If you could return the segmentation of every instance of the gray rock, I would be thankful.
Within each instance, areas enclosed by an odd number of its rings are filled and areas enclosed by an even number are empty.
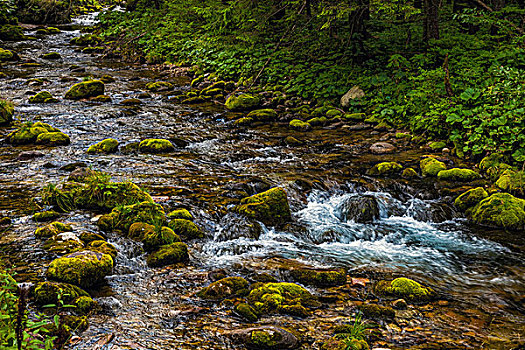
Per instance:
[[[345,108],[349,106],[350,105],[350,101],[356,99],[364,97],[365,95],[364,91],[358,86],[353,86],[346,94],[342,96],[340,102],[342,107]]]
[[[393,153],[397,148],[393,145],[387,142],[378,142],[371,145],[370,150],[372,153],[379,154]]]

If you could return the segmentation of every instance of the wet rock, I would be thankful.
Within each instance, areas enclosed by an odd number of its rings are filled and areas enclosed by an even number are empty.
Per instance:
[[[377,164],[372,168],[368,171],[368,174],[374,176],[389,175],[393,175],[399,172],[403,167],[399,164],[396,162],[383,162]]]
[[[109,138],[111,139],[106,139],[97,143],[97,144],[92,145],[88,148],[87,153],[92,154],[93,154],[106,153],[104,154],[114,153],[118,150],[118,146],[119,144],[117,140],[113,139]]]
[[[79,163],[79,167],[75,168],[70,174],[68,178],[68,181],[79,182],[85,182],[86,180],[87,179],[96,175],[96,172],[90,168],[81,165],[84,165]]]
[[[45,132],[47,133],[42,133],[38,135],[36,139],[35,144],[40,144],[50,146],[70,145],[70,140],[69,136],[61,132]]]
[[[250,218],[263,222],[264,224],[274,226],[283,224],[287,222],[291,219],[291,215],[286,193],[282,188],[276,187],[264,192],[242,199],[240,205],[236,206],[233,210]]]
[[[402,174],[402,178],[407,179],[411,179],[419,177],[419,176],[416,171],[412,168],[407,168],[403,170]]]
[[[97,252],[110,255],[113,259],[115,259],[117,255],[118,251],[117,250],[113,245],[109,243],[104,240],[94,240],[88,244],[86,248],[91,251]]]
[[[189,220],[183,219],[172,219],[168,224],[169,228],[170,228],[177,234],[187,239],[204,238],[204,233],[196,224]]]
[[[46,54],[45,54],[40,57],[47,60],[55,60],[60,59],[63,57],[57,52],[51,52]]]
[[[406,301],[403,299],[398,299],[394,301],[393,301],[392,305],[394,309],[403,310],[407,309],[408,306]]]
[[[519,230],[525,228],[525,200],[517,198],[508,193],[496,193],[484,199],[473,208],[472,213],[472,219],[475,223],[486,226],[499,228],[503,228],[511,230]]]
[[[353,196],[348,198],[337,207],[337,211],[336,215],[338,216],[340,220],[345,221],[353,220],[355,222],[363,223],[370,222],[374,220],[379,218],[380,213],[379,210],[379,204],[377,200],[374,196],[366,195],[361,195],[359,196]]]
[[[476,172],[472,170],[468,169],[453,168],[446,170],[442,170],[438,172],[437,176],[439,180],[450,181],[456,181],[467,182],[475,180],[480,178],[480,175]]]
[[[103,82],[99,80],[90,80],[88,81],[84,81],[76,84],[71,87],[65,95],[65,98],[68,99],[76,100],[99,96],[104,94],[105,87]]]
[[[370,350],[369,346],[365,340],[353,338],[351,337],[343,338],[336,336],[331,338],[321,346],[320,350],[344,350],[348,349],[357,350]]]
[[[259,97],[251,94],[242,94],[238,96],[232,95],[226,100],[225,104],[226,108],[232,111],[241,111],[246,110],[253,109],[259,106],[261,101]]]
[[[259,121],[271,121],[276,119],[278,115],[276,111],[272,109],[258,109],[260,110],[255,110],[250,112],[247,116],[248,118],[252,118],[252,120]]]
[[[437,159],[430,157],[426,158],[425,158],[420,161],[420,165],[421,171],[423,176],[437,176],[439,172],[447,169],[446,165],[442,162],[437,160]]]
[[[404,277],[400,278],[397,278],[392,281],[380,281],[374,286],[374,291],[377,295],[384,296],[391,296],[400,297],[408,301],[419,302],[428,301],[436,297],[436,293],[429,287],[424,287],[416,281]]]
[[[102,41],[102,38],[96,35],[92,34],[84,34],[82,35],[74,38],[70,40],[70,44],[80,46],[95,46],[100,42]]]
[[[215,269],[209,272],[208,273],[208,279],[212,281],[217,281],[223,279],[227,277],[227,271],[224,269]]]
[[[129,99],[125,99],[119,103],[125,106],[132,106],[141,105],[143,102],[140,100],[135,98],[131,98]]]
[[[0,99],[0,125],[3,125],[11,123],[14,112],[14,106],[12,102],[2,99]]]
[[[522,196],[525,192],[525,171],[516,171],[509,167],[509,168],[501,172],[494,185],[499,189],[503,191],[508,192],[514,195]],[[501,163],[498,168],[501,170],[505,167]],[[495,169],[491,167],[492,173],[491,175],[496,173]]]
[[[107,214],[100,217],[97,224],[102,230],[108,232],[113,230],[117,230],[123,232],[129,232],[129,229],[132,224],[138,222],[153,224],[162,224],[165,220],[165,214],[162,206],[149,201],[145,201],[140,203],[115,207],[110,214]]]
[[[3,62],[13,60],[15,56],[12,51],[0,48],[0,62]]]
[[[139,152],[146,153],[153,153],[153,154],[173,152],[175,148],[172,143],[168,140],[162,139],[148,139],[141,141],[138,148]]]
[[[48,91],[42,91],[31,97],[29,99],[29,103],[55,103],[59,102],[58,99],[54,98]]]
[[[385,154],[394,152],[397,148],[395,146],[389,143],[385,142],[379,142],[372,144],[370,147],[370,151],[375,154]]]
[[[183,219],[193,221],[193,217],[187,209],[176,209],[167,214],[167,218],[170,219]]]
[[[11,225],[12,221],[9,217],[2,216],[4,217],[0,217],[0,227],[4,228],[6,226]]]
[[[7,24],[3,24],[5,25],[0,25],[0,40],[9,41],[19,41],[25,39],[26,37],[23,33],[22,29],[19,25]]]
[[[105,239],[102,235],[92,232],[86,231],[84,231],[80,233],[79,238],[83,243],[88,244],[92,242],[93,241],[105,241]]]
[[[364,91],[358,86],[353,86],[350,90],[341,97],[340,103],[343,108],[348,108],[350,105],[352,100],[363,98],[365,95]]]
[[[244,345],[249,349],[263,350],[292,349],[296,349],[300,345],[297,337],[290,332],[284,329],[271,326],[263,326],[261,327],[244,329],[233,331],[229,333],[230,337],[236,342]]]
[[[478,188],[471,189],[465,192],[456,198],[454,205],[460,210],[464,212],[471,208],[475,206],[484,199],[488,197],[488,194],[483,187],[476,187]]]
[[[89,251],[81,251],[58,258],[52,261],[47,271],[46,275],[49,279],[73,284],[85,288],[90,288],[103,282],[105,277],[111,273],[113,268],[113,260],[110,255]]]
[[[155,230],[155,226],[153,225],[141,222],[134,222],[130,227],[128,231],[128,236],[129,238],[137,240],[142,241],[147,234],[152,234]]]
[[[294,280],[304,285],[311,285],[319,287],[325,287],[338,286],[346,284],[346,271],[343,269],[333,270],[335,269],[319,269],[304,267],[299,267],[290,269],[289,273]]]
[[[145,251],[152,251],[157,249],[161,246],[167,245],[176,242],[181,242],[180,238],[173,230],[168,227],[164,227],[156,228],[153,230],[148,230],[143,236],[142,240],[144,247]]]
[[[363,314],[365,317],[374,319],[378,319],[391,318],[395,317],[395,312],[391,307],[387,307],[376,304],[361,304],[358,308]]]
[[[157,92],[168,91],[173,89],[173,85],[171,83],[163,81],[156,81],[158,82],[153,82],[149,83],[146,85],[146,89],[153,92]]]
[[[52,282],[40,282],[35,285],[31,292],[31,295],[35,303],[40,306],[52,304],[58,305],[59,296],[64,303],[65,304],[72,304],[78,297],[89,297],[89,294],[78,286],[66,283]]]
[[[35,151],[22,151],[24,152],[20,152],[17,157],[17,160],[23,161],[32,159],[37,158],[43,157],[47,154],[41,152]]]
[[[105,73],[99,80],[106,84],[115,82],[116,80],[113,76],[106,74]]]
[[[218,241],[225,241],[237,239],[241,237],[251,239],[258,239],[262,232],[262,228],[260,224],[252,221],[244,216],[239,215],[234,213],[227,213],[221,220],[219,224],[220,229],[215,235],[214,239]]]
[[[107,95],[99,95],[97,96],[92,98],[91,101],[93,102],[108,103],[112,101],[111,97]]]
[[[156,252],[150,253],[147,257],[147,262],[148,266],[153,267],[160,267],[164,266],[178,263],[185,262],[189,259],[188,249],[186,244],[181,242],[176,242],[171,244],[160,247]]]
[[[45,226],[37,228],[35,232],[35,236],[40,238],[57,236],[59,234],[65,232],[69,232],[73,230],[72,226],[70,224],[66,224],[59,222],[53,222]]]
[[[40,122],[34,123],[28,123],[24,124],[14,131],[10,133],[7,137],[6,142],[17,145],[28,144],[36,142],[37,139],[40,134],[51,133],[55,133],[60,131],[53,127],[48,124]]]
[[[289,122],[289,127],[294,130],[299,131],[307,131],[311,129],[311,125],[308,123],[298,119],[294,119]]]
[[[243,317],[247,320],[251,322],[256,322],[258,319],[257,315],[255,314],[255,310],[249,305],[245,303],[240,303],[235,306],[235,312]]]
[[[244,278],[240,277],[227,277],[212,283],[197,293],[197,296],[204,299],[213,300],[221,300],[238,296],[243,296],[248,294],[249,290],[248,291],[249,284]]]
[[[284,143],[288,146],[299,146],[304,144],[305,143],[299,140],[294,137],[290,136],[289,136],[284,139]]]
[[[60,215],[59,213],[53,210],[49,210],[47,211],[39,212],[34,214],[32,219],[38,222],[43,222],[53,220],[59,217]]]
[[[432,202],[423,207],[413,208],[411,214],[413,218],[419,221],[426,222],[440,223],[445,221],[450,220],[455,216],[454,210],[450,204],[442,202]]]
[[[436,142],[431,142],[428,146],[431,150],[436,151],[440,151],[446,147],[446,143],[442,141],[434,141]]]

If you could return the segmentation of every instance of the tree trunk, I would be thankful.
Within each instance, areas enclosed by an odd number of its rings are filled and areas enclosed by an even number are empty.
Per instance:
[[[424,17],[423,38],[425,42],[427,42],[432,39],[439,39],[439,12],[440,4],[441,0],[424,0]]]

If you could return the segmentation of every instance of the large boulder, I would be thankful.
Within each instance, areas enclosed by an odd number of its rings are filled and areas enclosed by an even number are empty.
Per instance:
[[[196,224],[189,220],[185,219],[172,219],[168,224],[169,228],[170,228],[177,234],[187,239],[204,238],[204,233]]]
[[[466,211],[471,208],[475,206],[482,200],[489,196],[483,187],[478,187],[469,190],[463,193],[455,199],[454,206],[455,204],[456,208],[462,211]]]
[[[65,97],[66,99],[70,99],[75,100],[85,99],[98,96],[104,94],[105,86],[103,82],[99,80],[89,80],[78,83],[74,85],[66,92]]]
[[[101,229],[108,232],[114,230],[120,231],[125,233],[129,232],[130,226],[134,223],[138,222],[142,223],[146,223],[154,225],[162,225],[165,220],[165,213],[162,207],[158,204],[148,201],[129,205],[115,207],[110,214],[107,214],[100,217],[97,224]]]
[[[246,110],[253,109],[259,106],[260,102],[260,98],[251,94],[242,94],[238,96],[232,95],[226,100],[225,104],[226,108],[232,111],[241,111]]]
[[[189,257],[187,244],[180,242],[176,242],[171,244],[162,246],[155,252],[151,253],[147,256],[147,262],[148,266],[153,267],[159,267],[188,261]]]
[[[525,200],[517,198],[507,193],[496,193],[482,200],[477,206],[472,209],[472,219],[475,223],[486,226],[514,230],[520,230],[525,228]]]
[[[169,140],[161,139],[146,139],[141,141],[138,148],[139,152],[156,154],[159,153],[168,153],[174,151],[175,147],[173,145]]]
[[[52,261],[47,271],[46,275],[49,279],[72,284],[85,288],[91,288],[103,282],[105,277],[111,273],[113,269],[113,258],[109,255],[87,250],[70,254]]]
[[[287,222],[291,219],[291,215],[286,193],[281,187],[276,187],[267,191],[242,199],[240,204],[234,208],[234,211],[256,220],[263,222],[264,224],[273,226],[283,224]]]
[[[33,123],[29,122],[22,125],[17,129],[9,134],[6,139],[7,143],[18,145],[28,144],[35,143],[40,135],[48,133],[54,134],[48,139],[50,140],[58,133],[61,131],[53,127],[46,123],[39,122]],[[47,138],[41,137],[41,141],[42,143],[48,140]],[[68,140],[69,137],[66,138],[60,135],[60,139]]]
[[[370,195],[360,195],[358,196],[351,196],[338,205],[336,215],[343,221],[348,221],[350,220],[361,223],[371,222],[380,217],[379,203],[375,197]]]

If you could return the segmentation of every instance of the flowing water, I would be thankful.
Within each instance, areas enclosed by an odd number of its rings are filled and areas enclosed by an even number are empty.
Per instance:
[[[243,325],[224,304],[217,307],[200,302],[193,294],[208,283],[207,272],[221,267],[233,274],[274,271],[268,260],[293,259],[315,266],[348,268],[354,276],[410,276],[435,287],[454,307],[454,315],[424,324],[443,337],[459,329],[463,334],[473,330],[480,335],[515,339],[524,336],[525,264],[522,235],[472,227],[446,203],[449,198],[439,198],[435,185],[427,181],[378,181],[364,175],[366,169],[380,160],[398,160],[409,166],[418,163],[421,151],[407,148],[395,155],[379,156],[367,153],[368,146],[382,137],[367,130],[351,131],[345,128],[316,130],[299,136],[282,125],[266,125],[240,130],[232,126],[233,115],[219,105],[184,106],[170,100],[170,93],[154,94],[139,106],[127,107],[118,104],[124,99],[139,96],[147,82],[160,79],[170,80],[181,90],[189,89],[189,79],[177,69],[155,69],[149,66],[131,65],[78,52],[67,42],[81,33],[78,26],[94,24],[94,14],[77,19],[74,25],[57,34],[17,43],[4,43],[3,47],[17,51],[23,60],[34,60],[42,65],[36,67],[8,64],[1,68],[9,77],[0,81],[1,97],[15,101],[17,119],[47,122],[68,134],[73,142],[67,147],[16,146],[0,143],[0,213],[14,218],[13,227],[0,238],[0,248],[6,260],[15,266],[20,278],[30,280],[41,277],[52,256],[45,252],[33,235],[36,225],[30,219],[34,199],[45,183],[58,183],[69,175],[64,166],[78,162],[110,173],[115,180],[131,180],[148,189],[156,201],[167,207],[184,206],[189,208],[206,232],[206,239],[190,242],[191,264],[183,269],[150,269],[146,267],[140,244],[115,235],[107,239],[119,249],[114,276],[108,277],[108,286],[93,292],[104,310],[91,318],[91,327],[70,347],[78,349],[107,348],[202,349],[225,349],[234,347],[223,333]],[[242,219],[226,211],[244,195],[258,192],[274,185],[286,187],[295,223],[282,230],[266,227],[258,239],[248,233]],[[112,99],[112,103],[74,102],[62,99],[59,104],[27,104],[31,91],[47,90],[59,98],[74,83],[87,76],[98,77],[108,73],[117,79],[115,83],[106,84],[106,92]],[[108,137],[117,138],[123,146],[151,137],[171,139],[178,147],[170,155],[145,155],[123,149],[115,155],[86,155],[85,150],[92,144]],[[341,207],[347,199],[362,195],[373,196],[380,205],[380,218],[371,223],[362,224],[341,219]],[[78,211],[64,215],[60,220],[72,222],[76,232],[87,230],[96,232],[96,213]],[[303,146],[288,147],[282,141],[292,134],[306,142]],[[63,59],[48,61],[39,58],[43,53],[58,51]],[[479,348],[480,340],[466,340],[466,348]],[[83,67],[85,72],[72,72],[72,65]],[[22,157],[27,151],[37,151],[30,159]],[[2,127],[0,136],[5,137],[11,129]],[[277,317],[267,323],[287,323]],[[460,316],[457,310],[471,310]]]

